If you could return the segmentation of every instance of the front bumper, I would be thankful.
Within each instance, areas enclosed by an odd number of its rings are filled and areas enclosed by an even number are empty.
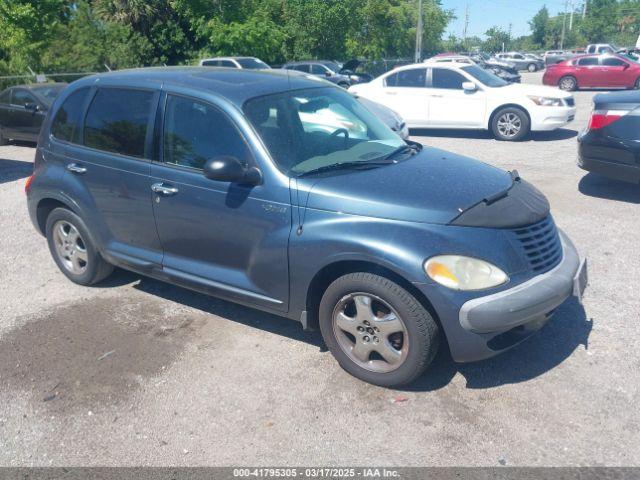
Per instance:
[[[574,120],[576,112],[576,107],[559,106],[557,107],[538,107],[530,110],[531,120],[531,130],[536,131],[550,131],[564,126]]]
[[[455,339],[449,338],[450,349],[454,360],[461,362],[475,361],[493,356],[518,344],[543,327],[557,308],[572,295],[581,296],[587,283],[586,270],[586,261],[581,260],[575,247],[564,233],[559,232],[563,248],[563,258],[560,264],[550,271],[512,288],[490,295],[469,300],[460,308],[458,321],[461,328]]]

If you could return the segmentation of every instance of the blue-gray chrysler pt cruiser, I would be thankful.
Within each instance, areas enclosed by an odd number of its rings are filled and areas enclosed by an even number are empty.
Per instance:
[[[513,172],[506,172],[468,158],[402,140],[347,92],[324,81],[293,72],[187,68],[163,68],[117,72],[89,77],[73,83],[59,96],[44,123],[37,150],[34,173],[26,185],[30,215],[36,229],[46,236],[54,261],[70,280],[81,285],[92,285],[107,277],[115,266],[297,320],[306,328],[319,327],[329,349],[343,368],[360,379],[383,386],[401,385],[418,377],[432,361],[441,341],[447,341],[454,360],[464,362],[487,358],[515,345],[542,327],[557,307],[572,295],[581,296],[586,284],[586,267],[568,237],[554,225],[545,196]]]

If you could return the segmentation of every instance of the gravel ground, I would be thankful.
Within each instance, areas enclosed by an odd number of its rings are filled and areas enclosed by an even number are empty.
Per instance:
[[[506,169],[515,169],[549,196],[556,220],[589,259],[591,281],[583,306],[570,300],[538,335],[506,354],[484,362],[456,366],[443,351],[427,374],[408,390],[388,390],[364,384],[343,372],[323,348],[319,333],[303,333],[299,324],[121,271],[95,289],[72,285],[56,268],[44,242],[29,223],[23,191],[24,180],[30,173],[34,149],[23,144],[0,147],[0,232],[0,466],[93,465],[483,465],[636,465],[640,465],[639,361],[640,321],[639,188],[586,174],[576,167],[576,134],[588,119],[592,92],[578,92],[576,121],[567,128],[520,143],[500,143],[481,133],[415,132],[417,141],[470,156]],[[525,75],[525,81],[539,82],[540,75]]]

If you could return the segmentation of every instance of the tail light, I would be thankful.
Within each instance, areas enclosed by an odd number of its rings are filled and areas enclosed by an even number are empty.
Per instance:
[[[33,173],[32,175],[27,178],[24,189],[25,189],[25,193],[28,194],[30,189],[30,187],[34,177]]]
[[[618,120],[630,112],[623,110],[594,110],[589,121],[588,130],[595,130],[603,128],[613,123]]]

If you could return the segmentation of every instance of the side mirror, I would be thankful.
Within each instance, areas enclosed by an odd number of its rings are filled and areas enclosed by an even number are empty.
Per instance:
[[[464,82],[462,85],[463,90],[470,93],[474,92],[478,90],[478,86],[473,82]]]
[[[623,70],[625,70],[629,68],[630,68],[630,64],[626,63],[624,63],[623,68]]]
[[[332,76],[332,72],[328,71],[325,71],[325,75],[326,77],[330,77]]]
[[[203,171],[204,176],[212,180],[249,185],[259,185],[262,181],[262,176],[260,171],[254,167],[249,168],[242,164],[237,158],[227,155],[223,155],[209,160],[205,163]]]
[[[25,109],[33,112],[36,112],[40,110],[39,106],[35,103],[31,102],[29,102],[24,105],[24,107]]]

